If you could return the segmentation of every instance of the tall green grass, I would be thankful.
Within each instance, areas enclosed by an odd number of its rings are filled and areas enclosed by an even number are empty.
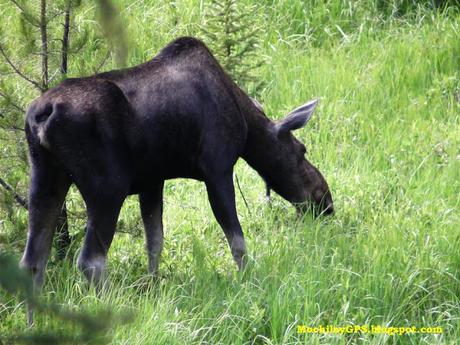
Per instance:
[[[159,279],[153,283],[146,273],[147,267],[142,238],[120,233],[116,235],[109,257],[110,284],[100,296],[88,290],[73,263],[50,264],[44,296],[70,308],[94,310],[101,306],[110,306],[117,312],[134,311],[133,323],[114,329],[114,344],[411,344],[457,344],[460,340],[460,120],[460,20],[455,11],[434,11],[415,6],[407,16],[388,14],[369,1],[288,2],[264,1],[267,28],[263,52],[271,61],[259,71],[268,86],[263,93],[264,106],[271,118],[280,118],[291,109],[314,96],[321,99],[319,108],[306,128],[295,134],[307,145],[309,159],[319,167],[329,182],[335,201],[336,214],[330,218],[297,217],[289,205],[277,196],[270,205],[264,202],[262,181],[243,161],[237,164],[236,171],[249,208],[245,206],[237,190],[239,216],[247,238],[250,264],[245,272],[237,273],[223,235],[208,205],[204,186],[198,182],[182,180],[168,181],[165,188],[165,247]],[[195,33],[206,3],[190,0],[182,0],[172,6],[165,2],[120,2],[132,40],[129,64],[145,61],[174,36]],[[322,325],[442,326],[443,335],[420,334],[397,336],[356,334],[351,335],[297,334],[297,325],[317,326]],[[0,311],[0,333],[10,333],[25,328],[24,309],[9,300]],[[120,228],[141,231],[136,197],[126,201],[121,217]],[[73,58],[70,70],[79,75],[92,54],[90,49]],[[37,328],[62,326],[42,315],[37,321]],[[81,205],[71,202],[70,210],[81,211]],[[82,12],[78,23],[84,26],[86,13]],[[78,195],[74,190],[69,198],[74,201]],[[84,225],[72,222],[73,230]]]

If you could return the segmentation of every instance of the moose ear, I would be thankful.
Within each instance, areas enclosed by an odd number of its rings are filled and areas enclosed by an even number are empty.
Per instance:
[[[288,114],[285,119],[278,123],[278,134],[281,135],[285,134],[291,131],[299,129],[305,126],[310,119],[318,103],[318,99],[314,99],[303,105],[295,109]]]

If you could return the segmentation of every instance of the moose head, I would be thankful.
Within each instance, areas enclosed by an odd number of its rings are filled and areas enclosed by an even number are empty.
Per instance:
[[[303,214],[309,209],[311,204],[313,204],[315,213],[328,215],[334,213],[333,200],[328,185],[325,179],[316,167],[308,161],[305,156],[307,151],[305,146],[293,135],[293,131],[303,128],[310,119],[319,101],[315,99],[293,110],[283,119],[277,122],[269,121],[270,143],[270,159],[266,160],[264,165],[268,165],[263,171],[262,175],[265,180],[267,187],[267,197],[269,194],[270,188],[295,206],[299,214]],[[253,100],[255,106],[263,113],[263,107],[255,100]]]

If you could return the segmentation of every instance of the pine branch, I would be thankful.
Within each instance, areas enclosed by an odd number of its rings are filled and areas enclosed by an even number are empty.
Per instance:
[[[10,105],[17,109],[19,111],[23,113],[25,113],[25,109],[20,106],[16,103],[12,101],[10,97],[1,91],[0,92],[0,96],[4,98],[8,103]]]
[[[95,74],[99,73],[99,72],[103,67],[106,63],[108,59],[110,56],[110,51],[109,49],[106,53],[105,57],[103,58],[97,68],[93,70]]]
[[[44,92],[45,91],[40,85],[40,84],[30,78],[20,71],[10,59],[5,52],[3,48],[2,44],[0,44],[0,52],[3,57],[7,63],[15,72],[18,75],[22,78],[30,83],[37,88],[40,92]]]
[[[49,78],[49,82],[48,80],[49,85],[52,85],[54,81],[57,77],[58,75],[60,76],[63,74],[60,71],[60,67],[59,69],[54,71],[52,75]]]
[[[60,11],[54,11],[54,13],[48,14],[46,21],[47,26],[49,24],[55,19],[66,13],[66,9],[65,11]]]
[[[26,20],[32,25],[36,27],[39,27],[39,24],[35,18],[29,14],[25,7],[24,7],[19,3],[15,0],[10,0],[21,12]]]
[[[0,177],[0,185],[7,191],[12,194],[16,202],[19,204],[27,210],[28,210],[28,204],[27,200],[15,191],[13,187]]]
[[[10,131],[24,132],[24,128],[22,128],[12,125],[10,125],[6,127],[4,126],[1,127],[3,130]],[[5,158],[4,156],[3,158]]]

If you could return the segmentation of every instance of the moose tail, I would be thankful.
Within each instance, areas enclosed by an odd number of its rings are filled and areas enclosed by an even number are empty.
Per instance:
[[[26,130],[28,126],[34,139],[38,140],[39,144],[49,149],[49,145],[46,136],[46,130],[51,118],[55,116],[57,112],[58,105],[51,102],[46,102],[46,104],[37,104],[34,102],[29,108],[27,112],[26,119]]]

